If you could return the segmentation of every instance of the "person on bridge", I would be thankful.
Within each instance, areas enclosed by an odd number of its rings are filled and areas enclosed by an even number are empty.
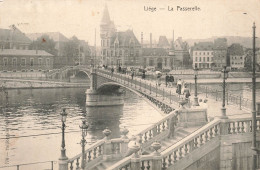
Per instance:
[[[112,66],[111,71],[111,76],[113,76],[114,68]]]
[[[142,75],[142,79],[145,79],[145,70],[143,70]]]
[[[176,93],[178,93],[180,96],[182,87],[182,82],[180,78],[177,82],[177,86]]]
[[[168,84],[169,86],[169,77],[167,73],[166,74],[165,80],[166,86],[166,88]]]
[[[131,73],[132,80],[133,80],[134,74],[134,70],[132,70]]]

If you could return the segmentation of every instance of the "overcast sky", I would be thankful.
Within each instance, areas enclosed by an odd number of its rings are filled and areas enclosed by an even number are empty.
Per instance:
[[[208,38],[214,36],[252,36],[252,21],[256,22],[258,38],[260,29],[260,0],[167,0],[0,0],[0,28],[8,28],[8,26],[14,24],[25,33],[42,32],[60,32],[69,38],[74,35],[89,42],[90,44],[94,44],[95,34],[95,27],[97,35],[97,45],[100,45],[99,27],[105,3],[107,4],[111,18],[114,22],[118,30],[132,29],[139,40],[142,31],[144,34],[144,39],[149,41],[149,33],[153,32],[153,39],[158,39],[159,35],[165,35],[169,38],[172,38],[172,29],[175,33],[175,39],[182,36],[184,39],[195,38]],[[186,12],[176,11],[176,6],[199,7],[202,11]],[[158,11],[152,12],[144,11],[144,6],[156,7]],[[167,11],[168,6],[173,7],[175,11],[171,12]],[[159,8],[165,8],[165,10],[159,10]],[[242,14],[247,12],[247,15]]]

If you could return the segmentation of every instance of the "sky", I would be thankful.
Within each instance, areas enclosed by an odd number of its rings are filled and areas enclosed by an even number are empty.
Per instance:
[[[69,38],[74,35],[81,39],[86,40],[89,44],[93,45],[95,41],[95,29],[96,31],[96,45],[100,46],[100,36],[99,32],[102,15],[105,4],[107,4],[111,20],[113,20],[118,30],[123,31],[128,29],[132,29],[140,42],[141,32],[143,32],[144,40],[149,40],[151,32],[153,35],[153,40],[158,40],[160,35],[164,35],[171,39],[173,30],[175,39],[178,37],[185,39],[198,39],[209,38],[213,36],[237,36],[252,37],[252,23],[256,22],[256,35],[260,35],[258,30],[260,30],[260,0],[206,0],[0,0],[0,28],[7,28],[14,23],[21,31],[26,33],[45,32],[60,32]],[[184,7],[199,7],[201,11],[176,11],[177,6]],[[154,12],[144,11],[144,7],[155,7],[158,9]],[[168,11],[168,6],[173,7],[174,11]],[[165,8],[165,10],[161,10],[158,8]]]

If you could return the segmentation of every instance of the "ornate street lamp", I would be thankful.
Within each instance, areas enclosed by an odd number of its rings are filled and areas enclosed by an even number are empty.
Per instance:
[[[195,87],[194,103],[193,105],[195,106],[199,106],[197,94],[197,83],[198,69],[196,65],[195,64],[194,73]]]
[[[256,67],[255,46],[255,38],[256,40],[255,31],[256,27],[254,21],[253,26],[253,53],[252,72],[252,145],[251,149],[253,150],[252,165],[252,169],[254,170],[258,168],[257,165],[257,158],[259,151],[256,147],[256,124],[257,126],[256,121],[256,76],[255,74],[256,70],[255,65]]]
[[[68,157],[66,156],[65,141],[65,124],[67,116],[66,110],[64,107],[63,110],[61,114],[59,115],[61,115],[62,127],[62,138],[61,151],[61,155],[59,159],[60,161],[59,165],[59,169],[62,170],[65,168],[66,169]]]
[[[227,118],[226,114],[225,101],[225,97],[226,91],[225,93],[226,89],[226,82],[225,81],[228,77],[228,70],[227,72],[226,67],[225,65],[223,71],[222,69],[223,84],[222,85],[223,89],[223,93],[222,100],[223,98],[221,112],[222,112],[222,116],[220,117],[224,118]]]
[[[81,169],[84,170],[85,168],[86,157],[85,152],[85,146],[86,142],[85,138],[87,135],[88,123],[87,125],[86,120],[83,120],[82,123],[82,125],[78,126],[81,128],[82,136],[81,144],[82,148],[82,157],[81,162],[82,160],[81,165]]]

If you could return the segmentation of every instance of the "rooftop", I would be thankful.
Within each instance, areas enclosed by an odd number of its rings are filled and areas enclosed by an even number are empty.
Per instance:
[[[215,45],[211,42],[198,42],[200,43],[195,43],[194,47],[193,48],[194,51],[212,51],[214,46]]]
[[[43,50],[26,50],[10,49],[0,49],[0,56],[18,56],[16,57],[23,56],[53,56],[53,55]]]
[[[35,40],[40,37],[44,35],[46,35],[50,37],[53,41],[58,42],[65,42],[69,41],[69,39],[59,32],[46,32],[44,33],[30,33],[26,34],[32,41]]]

